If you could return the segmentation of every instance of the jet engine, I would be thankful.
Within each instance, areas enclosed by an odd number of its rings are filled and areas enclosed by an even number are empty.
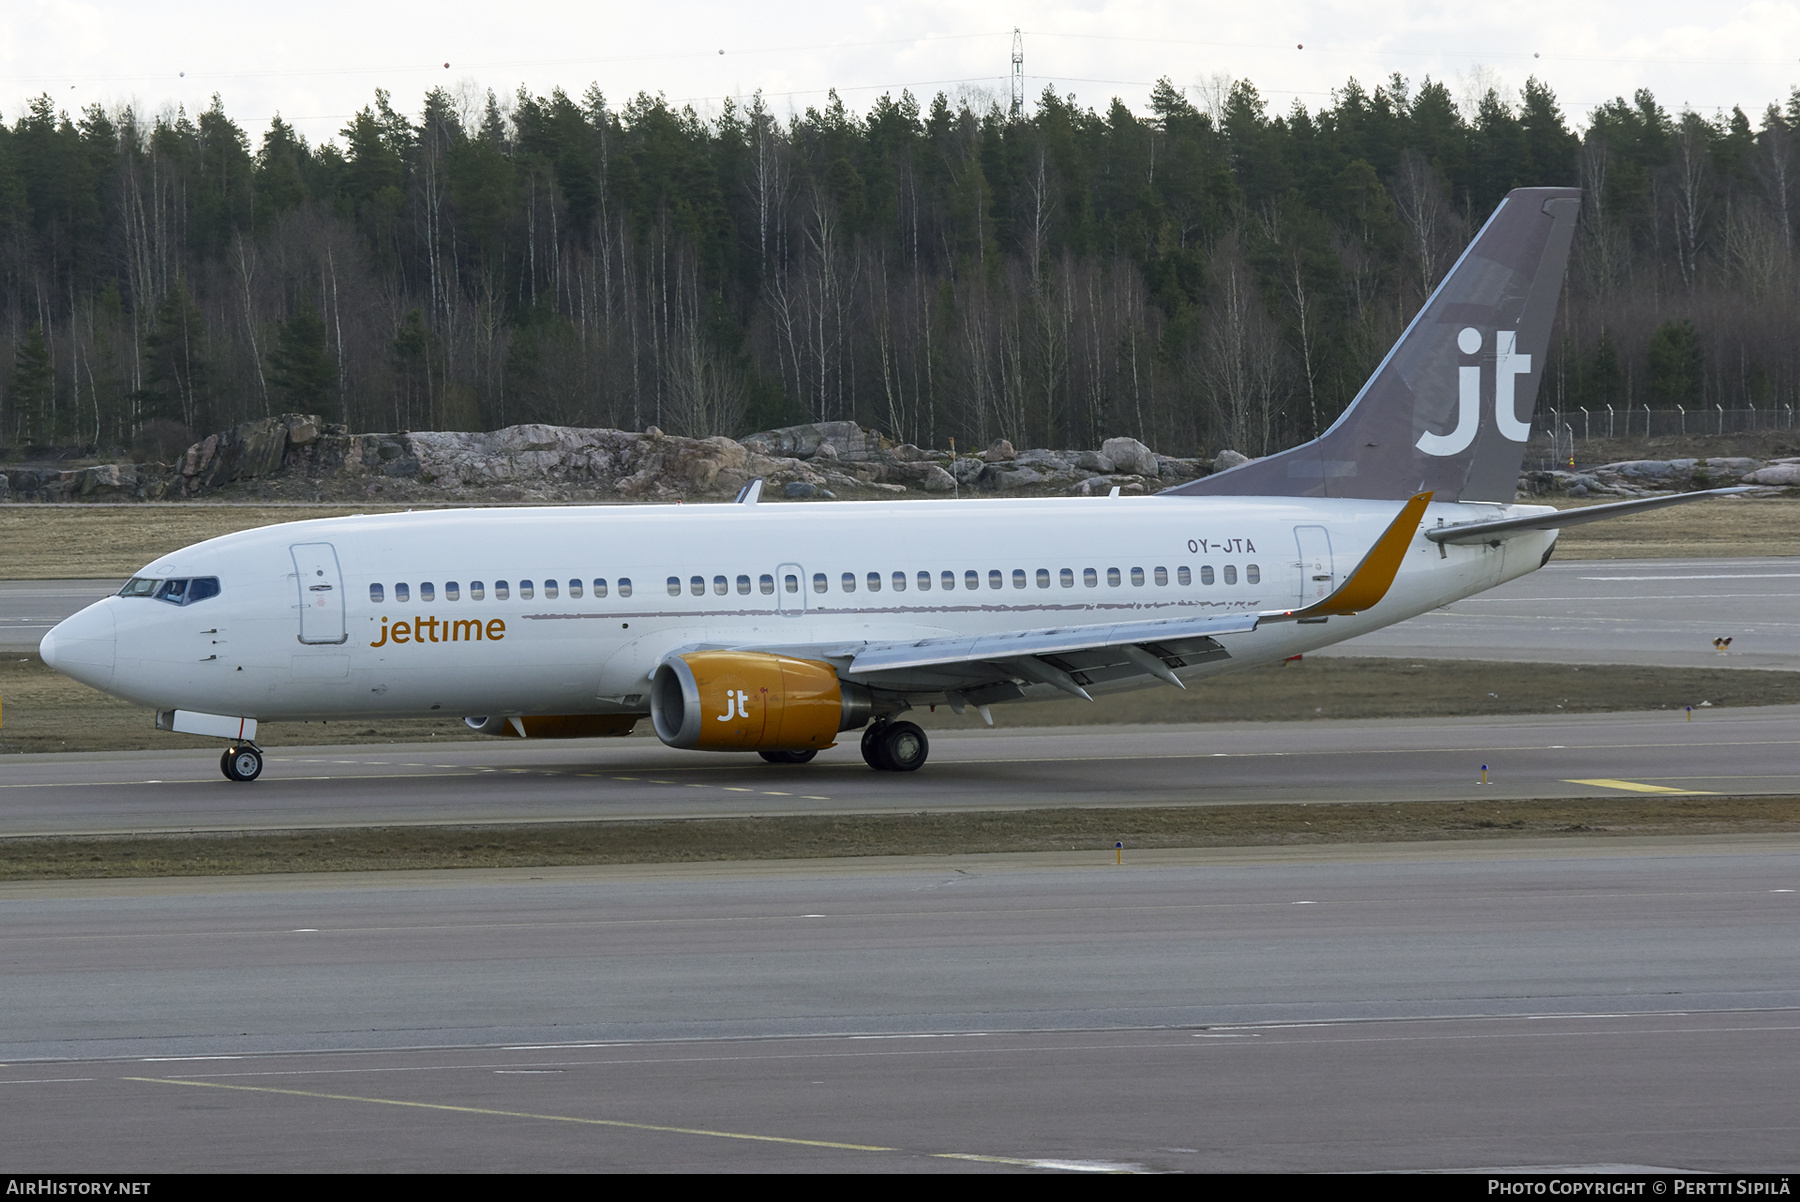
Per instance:
[[[651,714],[655,731],[664,743],[677,748],[724,751],[819,750],[833,745],[836,733],[865,725],[872,714],[872,698],[867,687],[840,680],[831,664],[765,653],[704,650],[670,658],[657,667],[651,686]]]

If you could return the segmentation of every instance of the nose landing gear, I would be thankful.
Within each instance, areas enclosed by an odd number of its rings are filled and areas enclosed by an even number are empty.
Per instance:
[[[925,763],[929,753],[929,743],[925,732],[916,724],[905,721],[875,722],[865,731],[861,741],[861,750],[866,763],[876,770],[902,772],[915,771]]]
[[[245,782],[255,780],[262,772],[264,759],[262,752],[252,744],[228,747],[222,754],[220,764],[222,772],[227,779],[236,782]]]

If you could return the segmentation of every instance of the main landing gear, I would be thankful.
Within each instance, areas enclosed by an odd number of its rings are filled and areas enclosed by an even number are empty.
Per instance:
[[[929,742],[925,733],[918,725],[905,721],[883,721],[872,724],[865,730],[861,742],[862,755],[869,766],[877,770],[901,772],[915,771],[925,763],[929,753]]]
[[[255,780],[263,769],[264,758],[262,752],[253,745],[246,744],[226,748],[221,757],[220,765],[225,778],[235,782],[245,782]]]

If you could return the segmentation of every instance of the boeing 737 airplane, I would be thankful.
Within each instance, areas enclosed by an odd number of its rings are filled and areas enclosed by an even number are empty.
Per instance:
[[[41,642],[42,659],[61,673],[157,712],[158,728],[226,738],[221,768],[230,780],[254,780],[262,770],[259,721],[453,715],[486,734],[527,738],[623,735],[647,715],[659,739],[675,748],[759,753],[770,762],[800,764],[859,728],[863,758],[876,770],[913,771],[927,760],[928,739],[905,711],[945,703],[958,713],[1035,698],[1187,684],[1345,640],[1491,588],[1547,563],[1560,527],[1739,489],[1634,500],[1564,512],[1512,502],[1580,202],[1575,189],[1535,188],[1510,192],[1335,425],[1312,442],[1150,497],[763,505],[755,482],[732,504],[440,511],[309,520],[214,538],[155,560],[119,592],[60,623]]]

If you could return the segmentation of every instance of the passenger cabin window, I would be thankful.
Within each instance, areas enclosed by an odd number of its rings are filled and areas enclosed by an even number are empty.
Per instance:
[[[1022,589],[1026,587],[1027,581],[1026,572],[1022,569],[1014,569],[1011,574],[1012,584],[1015,589]]]
[[[510,594],[509,584],[505,579],[496,581],[494,590],[496,599],[503,601],[508,599]]]
[[[629,598],[632,594],[632,581],[628,578],[620,578],[617,582],[617,592],[619,597],[624,598]]]
[[[737,592],[741,595],[748,595],[751,591],[751,581],[749,576],[741,573],[737,578],[736,582]],[[772,591],[772,582],[770,582],[770,586],[766,591]]]
[[[445,597],[447,601],[453,602],[460,600],[460,582],[452,581],[445,582]]]
[[[1002,587],[1002,573],[998,570],[990,570],[988,574],[988,585],[990,589],[998,589]]]
[[[1200,570],[1200,576],[1202,585],[1207,586],[1213,585],[1215,581],[1214,570],[1211,565],[1203,565]]]
[[[784,574],[783,586],[786,593],[791,595],[799,593],[799,580],[796,574]]]
[[[881,573],[877,572],[869,572],[867,575],[867,583],[868,591],[872,592],[877,592],[881,591],[882,585]]]
[[[534,582],[528,579],[519,581],[519,595],[521,599],[528,600],[533,598],[534,594]]]
[[[546,599],[556,599],[558,596],[558,586],[556,580],[552,578],[544,581],[544,594]]]
[[[569,579],[567,583],[570,597],[578,599],[582,597],[583,593],[581,581],[578,579]]]
[[[905,571],[896,571],[892,573],[892,589],[897,592],[906,590],[907,586],[907,579]]]
[[[485,587],[482,581],[476,580],[470,582],[469,591],[470,599],[474,601],[480,601],[484,599],[485,593]]]
[[[1041,589],[1046,589],[1050,587],[1051,582],[1049,569],[1041,568],[1036,571],[1035,577],[1037,586]]]
[[[396,602],[408,602],[410,598],[409,586],[405,583],[396,583],[395,588],[395,598]]]
[[[1131,582],[1134,587],[1142,587],[1145,583],[1146,578],[1144,569],[1141,567],[1132,567],[1130,571]]]
[[[823,573],[814,573],[812,580],[814,592],[822,594],[828,592],[828,577]]]
[[[1179,584],[1183,586],[1191,585],[1191,573],[1188,566],[1184,565],[1178,568],[1177,573],[1177,579]]]
[[[603,578],[594,578],[592,581],[592,595],[597,599],[602,599],[607,597],[609,592],[607,579]]]
[[[1059,582],[1062,588],[1071,588],[1074,586],[1074,574],[1072,569],[1068,568],[1062,568],[1059,573]]]
[[[1235,565],[1228,565],[1223,566],[1223,582],[1227,585],[1233,585],[1237,583],[1237,570]]]
[[[854,593],[857,587],[855,574],[850,572],[844,572],[841,578],[841,587],[843,592],[848,593]]]
[[[435,599],[435,587],[433,583],[429,582],[424,582],[419,585],[420,599],[423,602],[433,602]]]
[[[941,573],[940,582],[941,588],[946,591],[953,591],[956,586],[956,575],[954,571],[946,570]]]
[[[681,593],[681,583],[678,577],[672,576],[667,579],[667,591],[670,596],[679,596]]]
[[[929,591],[932,586],[932,577],[930,571],[922,570],[917,573],[917,586],[920,591]]]
[[[1166,586],[1169,582],[1169,575],[1166,567],[1159,566],[1154,569],[1154,579],[1157,586]]]
[[[769,574],[762,574],[759,578],[758,585],[760,592],[764,595],[772,595],[775,591],[775,582],[773,576]],[[797,581],[791,574],[787,577],[789,583],[788,592],[797,592]]]
[[[729,584],[726,577],[722,575],[718,575],[713,578],[712,585],[714,594],[722,596],[728,594],[729,590]]]
[[[1111,567],[1107,569],[1107,584],[1111,587],[1117,587],[1121,585],[1122,581],[1121,573],[1119,569],[1115,567]]]
[[[376,583],[372,583],[369,587],[369,597],[371,602],[379,604],[384,602],[385,598],[384,588],[382,584]]]
[[[1260,570],[1258,565],[1254,564],[1250,564],[1245,566],[1245,579],[1248,584],[1256,584],[1260,583]]]
[[[1096,587],[1098,583],[1098,578],[1096,569],[1090,568],[1083,569],[1083,582],[1086,587]]]
[[[689,582],[689,589],[691,594],[695,596],[700,596],[704,595],[705,589],[705,581],[702,576],[691,576]]]

